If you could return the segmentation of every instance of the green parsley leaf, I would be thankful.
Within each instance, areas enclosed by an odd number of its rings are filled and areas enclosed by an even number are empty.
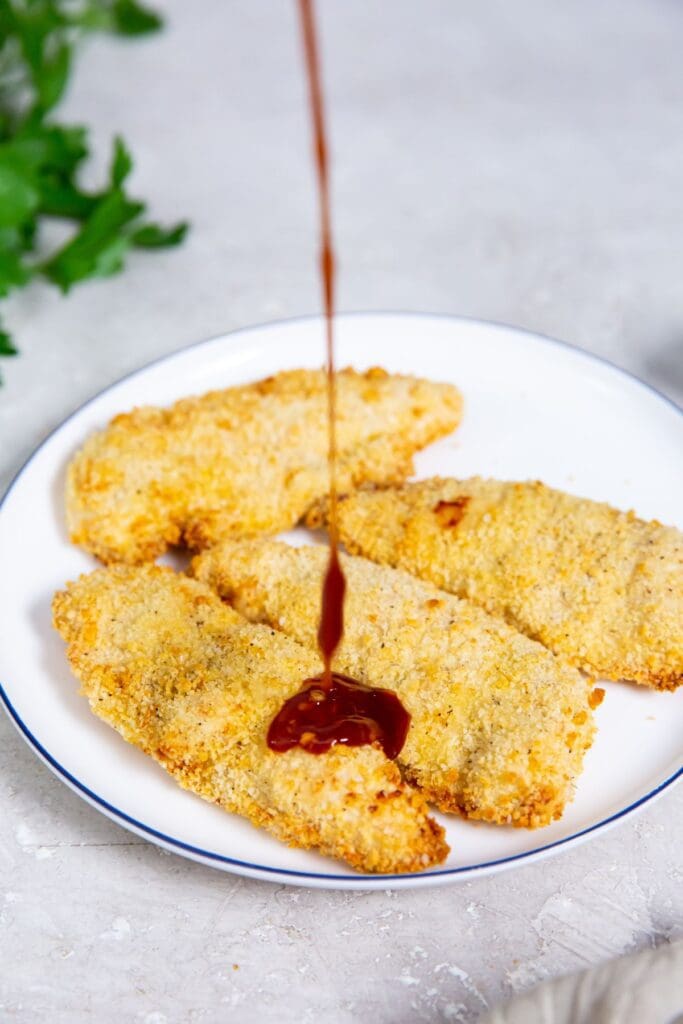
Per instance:
[[[40,211],[42,215],[79,220],[86,220],[94,210],[101,196],[83,192],[68,181],[64,182],[58,177],[45,176],[41,180],[40,186],[41,194],[41,206]]]
[[[190,226],[184,221],[168,228],[152,223],[147,224],[135,230],[132,235],[132,242],[137,247],[150,249],[175,246],[183,241]]]
[[[116,0],[113,9],[114,28],[119,34],[131,36],[145,34],[158,30],[162,24],[161,18],[154,12],[133,0]]]
[[[12,227],[19,226],[32,216],[39,206],[40,194],[33,179],[30,168],[20,155],[12,151],[11,144],[0,148],[0,227]]]
[[[85,128],[78,126],[64,126],[28,121],[17,133],[10,143],[12,151],[21,156],[28,166],[37,171],[43,170],[68,176],[72,175],[88,153],[87,133]]]
[[[108,276],[119,271],[123,265],[123,257],[131,243],[131,237],[120,230],[144,211],[144,204],[129,200],[120,189],[115,189],[106,195],[97,205],[76,236],[69,242],[41,268],[44,274],[64,292],[68,292],[74,284],[87,278]]]
[[[0,356],[6,357],[9,356],[14,356],[18,354],[18,350],[14,346],[8,333],[1,329],[0,330]]]
[[[0,297],[5,297],[12,288],[26,285],[32,274],[32,270],[23,263],[21,257],[21,248],[20,244],[11,245],[6,243],[0,246]]]
[[[44,62],[39,68],[34,71],[34,81],[37,92],[37,103],[41,112],[46,112],[53,108],[60,99],[65,89],[70,71],[71,59],[71,48],[65,44],[58,48],[54,56]]]
[[[127,177],[132,169],[133,165],[132,158],[123,141],[120,136],[116,136],[114,143],[114,151],[111,168],[110,177],[111,183],[114,188],[120,186]]]

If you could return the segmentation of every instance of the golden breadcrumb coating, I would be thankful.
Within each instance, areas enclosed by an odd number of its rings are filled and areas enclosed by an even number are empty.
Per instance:
[[[622,512],[604,504],[553,490],[539,482],[510,483],[474,478],[462,481],[435,478],[387,490],[350,495],[339,506],[341,538],[350,550],[381,563],[403,568],[498,615],[589,673],[614,680],[627,679],[661,690],[674,690],[683,680],[683,535],[677,529],[638,519],[633,512]]]
[[[487,821],[530,827],[544,826],[562,815],[594,733],[589,684],[577,670],[559,661],[546,649],[469,602],[462,601],[403,572],[373,564],[365,559],[341,556],[347,583],[344,638],[334,662],[337,670],[370,684],[394,690],[412,717],[406,743],[398,758],[405,773],[438,808]],[[195,558],[191,570],[250,619],[276,627],[312,649],[316,646],[322,577],[328,557],[322,547],[293,548],[275,541],[227,541]]]
[[[105,563],[120,561],[132,564],[153,560],[171,545],[183,543],[198,550],[226,536],[274,532],[292,527],[328,488],[326,378],[321,370],[294,370],[254,383],[181,400],[169,408],[139,408],[116,417],[106,429],[91,436],[69,466],[67,486],[67,521],[72,541],[88,549]],[[454,386],[389,374],[377,367],[361,374],[347,368],[338,374],[338,484],[347,491],[365,482],[388,484],[402,481],[412,470],[413,453],[459,425],[462,399]]]
[[[259,825],[294,847],[315,848],[362,871],[387,873],[417,871],[443,861],[448,851],[441,828],[429,815],[423,797],[402,781],[397,766],[377,748],[335,746],[323,755],[310,755],[298,747],[281,755],[270,751],[265,742],[268,725],[284,700],[299,689],[303,680],[319,670],[318,657],[291,639],[264,626],[254,626],[224,604],[207,586],[163,568],[117,566],[84,576],[54,597],[54,624],[68,644],[68,657],[94,712],[130,741],[157,760],[183,787]]]

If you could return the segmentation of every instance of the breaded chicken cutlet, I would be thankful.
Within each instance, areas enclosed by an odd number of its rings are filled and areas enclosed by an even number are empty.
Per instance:
[[[67,485],[67,520],[71,539],[107,563],[119,561],[135,564],[153,560],[172,545],[183,543],[196,550],[231,535],[248,536],[291,528],[328,489],[326,375],[320,370],[294,370],[251,384],[181,400],[169,408],[139,408],[116,417],[107,428],[91,436],[69,465]],[[364,483],[387,484],[399,482],[411,473],[413,453],[458,426],[462,402],[456,387],[397,375],[376,368],[360,374],[348,368],[337,374],[338,486],[347,491]]]
[[[339,535],[349,550],[385,565],[400,567],[496,614],[586,672],[613,680],[627,679],[659,690],[673,690],[683,682],[683,535],[677,529],[641,519],[603,504],[549,488],[540,482],[510,483],[476,478],[462,480],[434,478],[400,487],[348,495],[339,505]],[[320,523],[321,508],[308,516],[311,525]]]
[[[183,787],[246,818],[293,846],[317,849],[362,871],[388,873],[418,871],[442,861],[448,852],[441,827],[430,817],[423,797],[401,780],[398,767],[375,746],[351,747],[337,745],[322,755],[311,755],[298,747],[282,754],[271,752],[266,745],[267,727],[285,699],[298,691],[304,679],[320,671],[317,656],[281,633],[247,622],[203,584],[157,566],[134,567],[116,566],[86,575],[56,595],[53,605],[54,624],[68,644],[68,658],[93,711],[129,741],[157,760]]]
[[[398,759],[405,774],[440,809],[491,822],[530,827],[544,826],[560,816],[571,795],[594,732],[590,685],[577,670],[559,661],[545,648],[469,602],[463,601],[403,572],[380,566],[361,558],[341,556],[348,583],[344,635],[334,660],[334,669],[367,684],[394,690],[412,717],[407,739]],[[317,641],[321,584],[328,556],[324,547],[290,547],[279,542],[258,540],[225,542],[195,557],[190,570],[233,604],[246,618],[274,626],[314,651]]]

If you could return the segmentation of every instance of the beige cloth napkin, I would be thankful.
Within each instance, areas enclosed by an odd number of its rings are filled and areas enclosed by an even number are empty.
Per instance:
[[[559,978],[542,984],[490,1012],[480,1019],[479,1024],[683,1024],[683,941],[617,959],[584,972]]]

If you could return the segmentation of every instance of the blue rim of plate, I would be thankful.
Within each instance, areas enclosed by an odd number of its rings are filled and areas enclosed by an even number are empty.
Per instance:
[[[310,880],[339,883],[350,888],[360,885],[382,888],[389,882],[417,879],[431,880],[481,871],[536,859],[539,855],[577,841],[598,830],[605,830],[659,796],[683,776],[683,765],[652,790],[624,808],[584,829],[542,846],[496,860],[458,867],[412,874],[355,875],[341,875],[318,872],[305,872],[242,861],[191,845],[157,830],[134,818],[108,802],[75,777],[44,748],[15,710],[1,682],[0,701],[12,722],[27,743],[58,777],[95,807],[99,807],[112,819],[128,829],[158,840],[180,854],[248,870],[256,877],[305,881]],[[650,392],[683,417],[683,410],[671,399],[633,374],[602,357],[586,351],[568,342],[505,323],[455,315],[409,311],[355,311],[338,313],[338,318],[388,316],[435,319],[459,323],[469,323],[510,330],[548,344],[568,349],[593,362],[606,366]],[[22,475],[51,438],[79,413],[116,386],[179,354],[227,338],[232,339],[241,334],[271,327],[322,319],[319,314],[311,314],[246,326],[199,341],[157,358],[123,376],[82,403],[46,436],[12,478],[0,502],[0,513]]]

